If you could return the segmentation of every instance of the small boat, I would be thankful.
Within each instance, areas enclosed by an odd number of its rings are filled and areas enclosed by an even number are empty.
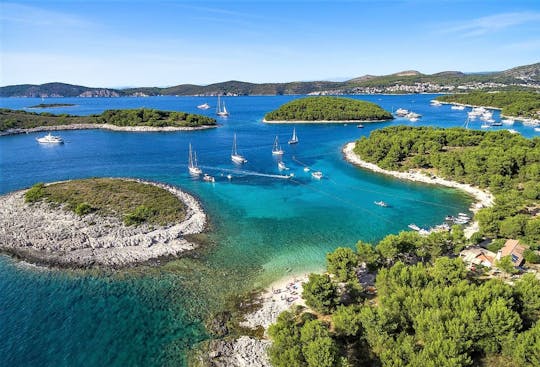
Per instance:
[[[388,207],[389,205],[383,201],[374,201],[374,204],[382,207]]]
[[[453,110],[464,110],[465,108],[465,106],[461,105],[452,105],[451,108]]]
[[[288,144],[297,144],[299,140],[298,141],[298,137],[297,137],[295,128],[293,128],[293,133],[291,138],[288,142]]]
[[[231,180],[232,179],[232,175],[230,174],[229,174],[226,176],[228,180]]]
[[[519,132],[517,130],[513,129],[508,129],[506,130],[512,134],[518,134]],[[535,128],[535,132],[536,131],[540,132],[540,128]],[[536,130],[537,129],[539,130]]]
[[[275,137],[273,148],[272,151],[273,156],[274,155],[283,155],[284,152],[279,145],[278,136]]]
[[[491,125],[494,126],[502,126],[503,124],[503,123],[499,121],[500,122],[493,121],[495,122],[491,122]]]
[[[536,132],[540,132],[540,127],[535,127],[534,130]]]
[[[59,136],[54,136],[49,132],[48,134],[40,138],[36,138],[37,142],[44,144],[62,144],[64,143],[63,139]]]
[[[408,227],[409,228],[416,231],[420,231],[420,227],[419,227],[413,223],[411,224],[409,224]]]
[[[359,125],[358,123],[357,128],[364,128],[364,125],[360,124]]]
[[[218,103],[216,109],[216,114],[221,117],[225,117],[229,116],[229,113],[226,108],[224,100],[222,103],[219,95],[218,96]]]
[[[308,167],[304,167],[303,171],[304,169],[304,172],[309,172],[310,170],[310,168]]]
[[[449,215],[445,217],[445,220],[448,221],[454,221],[456,218],[453,216]]]
[[[313,178],[317,179],[321,179],[323,177],[323,173],[320,171],[313,171],[315,172],[311,172],[313,173],[311,174]]]
[[[194,176],[198,176],[202,174],[202,170],[198,167],[197,161],[196,152],[192,151],[192,147],[190,142],[189,147],[189,152],[188,169],[190,174]]]
[[[487,123],[483,123],[480,127],[483,129],[486,129],[491,127],[491,124]]]
[[[462,217],[466,217],[469,218],[469,215],[465,213],[460,212],[459,211],[458,216]]]
[[[510,125],[514,124],[515,120],[510,118],[505,118],[507,119],[503,119],[500,121],[504,124],[508,124]]]
[[[214,177],[207,174],[204,174],[203,177],[203,181],[208,182],[210,182],[214,183],[215,182],[215,178]]]
[[[234,134],[232,150],[231,155],[231,160],[235,163],[244,164],[242,163],[247,163],[247,159],[245,159],[242,155],[238,154],[237,150],[236,139],[236,134]]]
[[[442,106],[442,103],[440,101],[436,100],[432,100],[430,104],[433,106],[437,107]]]
[[[209,104],[207,103],[203,103],[205,104],[198,105],[197,108],[202,110],[206,110],[210,108]]]
[[[410,119],[409,117],[409,121],[413,122],[417,122],[419,119],[415,117],[411,117]]]
[[[287,168],[286,165],[281,161],[279,161],[278,164],[278,169],[281,170],[289,170],[288,166]]]

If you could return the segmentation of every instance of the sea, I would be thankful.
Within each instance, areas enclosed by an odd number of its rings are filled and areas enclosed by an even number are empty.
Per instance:
[[[363,95],[350,97],[376,103],[390,111],[402,107],[421,114],[423,118],[414,123],[402,118],[387,122],[365,124],[361,129],[354,123],[325,125],[303,124],[266,124],[261,121],[265,113],[301,96],[244,96],[224,98],[230,117],[218,118],[219,128],[187,132],[117,132],[101,130],[58,131],[65,141],[64,145],[46,146],[35,142],[44,132],[0,137],[0,194],[27,188],[35,183],[92,177],[135,177],[174,185],[196,196],[209,216],[208,231],[198,238],[200,249],[180,259],[113,272],[104,271],[50,270],[0,254],[0,366],[185,366],[191,350],[210,337],[203,326],[207,318],[230,305],[236,297],[286,276],[321,270],[325,264],[325,255],[339,246],[354,247],[358,240],[374,243],[388,234],[407,230],[408,223],[428,227],[442,223],[445,216],[467,211],[472,201],[465,193],[449,188],[402,181],[354,167],[343,159],[341,150],[344,144],[370,134],[373,130],[392,125],[455,127],[464,126],[467,111],[451,110],[448,105],[437,107],[429,105],[435,95]],[[216,97],[168,97],[87,98],[47,98],[45,103],[71,103],[75,106],[35,110],[29,107],[43,102],[37,98],[1,98],[0,107],[39,112],[80,115],[98,114],[107,109],[148,108],[204,114],[215,118]],[[188,146],[191,142],[202,170],[216,177],[215,184],[192,178],[187,172]],[[281,172],[271,151],[276,135],[285,152],[282,159],[289,169]],[[230,161],[234,133],[237,137],[238,151],[249,161],[240,167]],[[491,129],[512,128],[527,137],[539,136],[533,128],[517,122],[512,126],[495,127]],[[288,145],[294,127],[300,143]],[[213,108],[201,112],[196,106],[206,102]],[[324,177],[319,180],[310,176],[313,170],[321,171]],[[390,205],[386,208],[373,204],[381,199]],[[480,122],[468,126],[480,130]]]

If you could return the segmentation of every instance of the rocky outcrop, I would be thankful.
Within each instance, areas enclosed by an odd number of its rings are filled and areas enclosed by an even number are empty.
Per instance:
[[[208,348],[211,352],[205,353],[199,357],[199,363],[205,366],[212,367],[271,367],[269,359],[267,355],[267,351],[271,344],[271,341],[257,339],[246,336],[243,336],[235,340],[230,341],[220,340],[214,340],[209,343]]]
[[[139,226],[126,226],[119,218],[90,214],[81,217],[62,207],[43,202],[29,204],[24,202],[24,190],[11,193],[0,197],[0,249],[29,261],[51,265],[73,267],[101,267],[116,268],[125,267],[163,257],[176,256],[186,251],[194,249],[196,245],[186,240],[183,235],[199,233],[204,230],[206,223],[206,216],[197,200],[190,195],[174,187],[155,183],[145,182],[165,189],[176,195],[186,206],[186,217],[182,222],[164,226],[152,226],[144,224]]]

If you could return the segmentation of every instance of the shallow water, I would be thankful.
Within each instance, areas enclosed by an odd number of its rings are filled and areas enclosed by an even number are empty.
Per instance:
[[[366,124],[363,130],[354,125],[295,125],[300,142],[296,147],[286,144],[292,132],[291,125],[264,125],[261,120],[265,113],[298,96],[232,97],[225,99],[232,116],[220,120],[221,128],[195,132],[151,133],[132,133],[97,130],[63,131],[58,133],[67,141],[63,146],[47,147],[34,142],[42,133],[0,137],[0,192],[4,193],[29,186],[35,183],[95,176],[138,177],[176,185],[200,198],[211,220],[208,244],[196,257],[178,260],[159,268],[98,275],[42,271],[24,267],[5,257],[0,257],[0,341],[0,365],[108,366],[183,364],[186,349],[205,337],[201,320],[209,311],[217,309],[226,301],[226,295],[262,285],[290,273],[298,273],[321,269],[326,253],[339,246],[353,246],[359,240],[375,242],[385,235],[407,229],[409,222],[428,227],[441,222],[445,215],[466,211],[472,200],[464,194],[452,189],[400,181],[355,168],[344,161],[341,154],[342,145],[380,127],[408,122],[402,119],[384,123]],[[74,103],[78,106],[43,111],[86,115],[112,108],[146,107],[202,113],[194,106],[206,102],[216,105],[211,97],[152,97],[146,98],[47,99],[47,103]],[[466,116],[465,111],[453,111],[447,106],[435,108],[428,105],[432,95],[362,96],[354,97],[373,101],[388,109],[403,107],[422,114],[421,124],[444,126],[462,126]],[[187,173],[187,149],[190,141],[196,149],[200,165],[217,179],[215,185],[192,179]],[[287,180],[266,176],[280,174],[270,148],[277,134],[285,151],[284,161],[296,178]],[[0,99],[1,107],[22,108],[40,103],[39,98]],[[233,165],[229,157],[234,132],[238,138],[238,150],[249,160],[241,167]],[[304,165],[323,172],[324,179],[316,180],[303,170]],[[523,135],[533,136],[533,128],[516,126]],[[372,203],[384,199],[392,208],[381,208]],[[213,116],[214,109],[201,112]],[[225,177],[229,172],[234,177],[230,181]]]

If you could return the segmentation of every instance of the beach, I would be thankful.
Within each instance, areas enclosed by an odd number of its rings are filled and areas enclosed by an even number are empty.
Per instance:
[[[76,130],[101,129],[114,131],[133,132],[164,132],[187,131],[203,130],[218,127],[218,125],[209,125],[193,127],[167,126],[163,127],[145,126],[120,126],[109,124],[73,124],[69,125],[42,126],[26,129],[9,129],[4,131],[0,131],[0,136],[3,136],[20,134],[49,131]]]
[[[418,170],[404,172],[385,170],[374,164],[364,161],[354,152],[356,142],[346,143],[342,150],[345,159],[349,162],[359,167],[375,172],[395,177],[399,179],[430,184],[436,184],[461,190],[474,197],[475,202],[470,209],[472,212],[476,212],[482,208],[494,206],[494,197],[490,192],[471,185],[448,180],[434,175],[428,175]],[[469,238],[472,234],[478,230],[478,222],[473,222],[464,229],[467,238]]]
[[[91,267],[122,268],[165,257],[175,257],[198,246],[185,239],[184,235],[202,233],[207,223],[206,216],[200,204],[194,197],[179,189],[168,185],[139,180],[134,180],[142,183],[154,185],[173,193],[186,206],[186,215],[184,221],[164,226],[152,226],[145,224],[137,226],[125,226],[119,218],[91,213],[81,217],[59,205],[55,207],[47,203],[40,202],[29,205],[23,200],[26,190],[16,191],[0,197],[0,250],[29,262],[51,266],[68,267]]]

